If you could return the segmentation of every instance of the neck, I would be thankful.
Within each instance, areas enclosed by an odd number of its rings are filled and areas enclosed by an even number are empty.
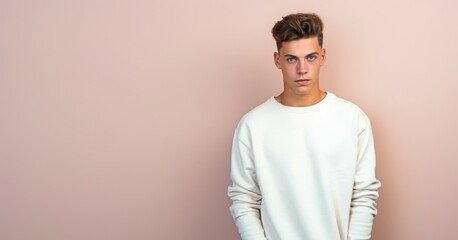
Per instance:
[[[312,94],[301,96],[294,95],[290,96],[284,91],[279,96],[275,97],[276,100],[283,105],[287,106],[296,107],[305,107],[309,106],[314,105],[322,101],[327,94],[326,92],[319,90],[316,94]]]

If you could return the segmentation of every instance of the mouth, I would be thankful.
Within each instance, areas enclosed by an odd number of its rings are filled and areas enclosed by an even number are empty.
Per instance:
[[[294,81],[294,82],[300,86],[303,86],[308,85],[311,80],[309,79],[298,79]]]

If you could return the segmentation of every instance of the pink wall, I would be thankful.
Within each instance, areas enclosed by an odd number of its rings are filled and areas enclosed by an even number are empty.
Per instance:
[[[373,240],[450,239],[455,237],[458,195],[457,186],[458,134],[457,79],[458,33],[456,7],[454,1],[405,3],[393,0],[376,3],[361,0],[343,3],[316,1],[122,1],[85,0],[81,1],[59,1],[1,0],[0,8],[0,240],[98,240],[151,239],[224,240],[239,239],[229,214],[225,188],[229,183],[229,149],[233,130],[241,115],[270,96],[281,92],[281,79],[270,58],[275,47],[269,30],[279,17],[292,12],[309,11],[320,13],[325,22],[325,45],[329,51],[322,78],[324,88],[359,104],[372,117],[378,152],[378,174],[383,183]]]

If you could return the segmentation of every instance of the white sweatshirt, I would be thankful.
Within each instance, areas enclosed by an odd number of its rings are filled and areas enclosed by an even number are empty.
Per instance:
[[[376,205],[380,184],[375,175],[375,152],[371,127],[369,119],[359,107],[328,92],[326,97],[320,103],[306,107],[290,107],[280,104],[272,97],[248,113],[241,119],[234,136],[231,163],[231,174],[232,184],[228,189],[228,195],[233,202],[230,210],[243,240],[349,240],[370,239],[373,219],[377,212]]]

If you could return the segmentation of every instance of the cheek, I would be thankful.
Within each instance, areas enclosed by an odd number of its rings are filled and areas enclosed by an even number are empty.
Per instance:
[[[291,67],[286,67],[282,69],[283,75],[286,76],[294,76],[296,75],[296,71],[295,68]]]
[[[310,67],[311,72],[316,73],[318,73],[320,71],[321,63],[319,62],[315,62],[317,63],[312,64]]]
[[[285,64],[283,70],[284,68],[285,72],[287,72],[291,74],[295,74],[297,70],[296,67],[296,65],[294,64]]]

